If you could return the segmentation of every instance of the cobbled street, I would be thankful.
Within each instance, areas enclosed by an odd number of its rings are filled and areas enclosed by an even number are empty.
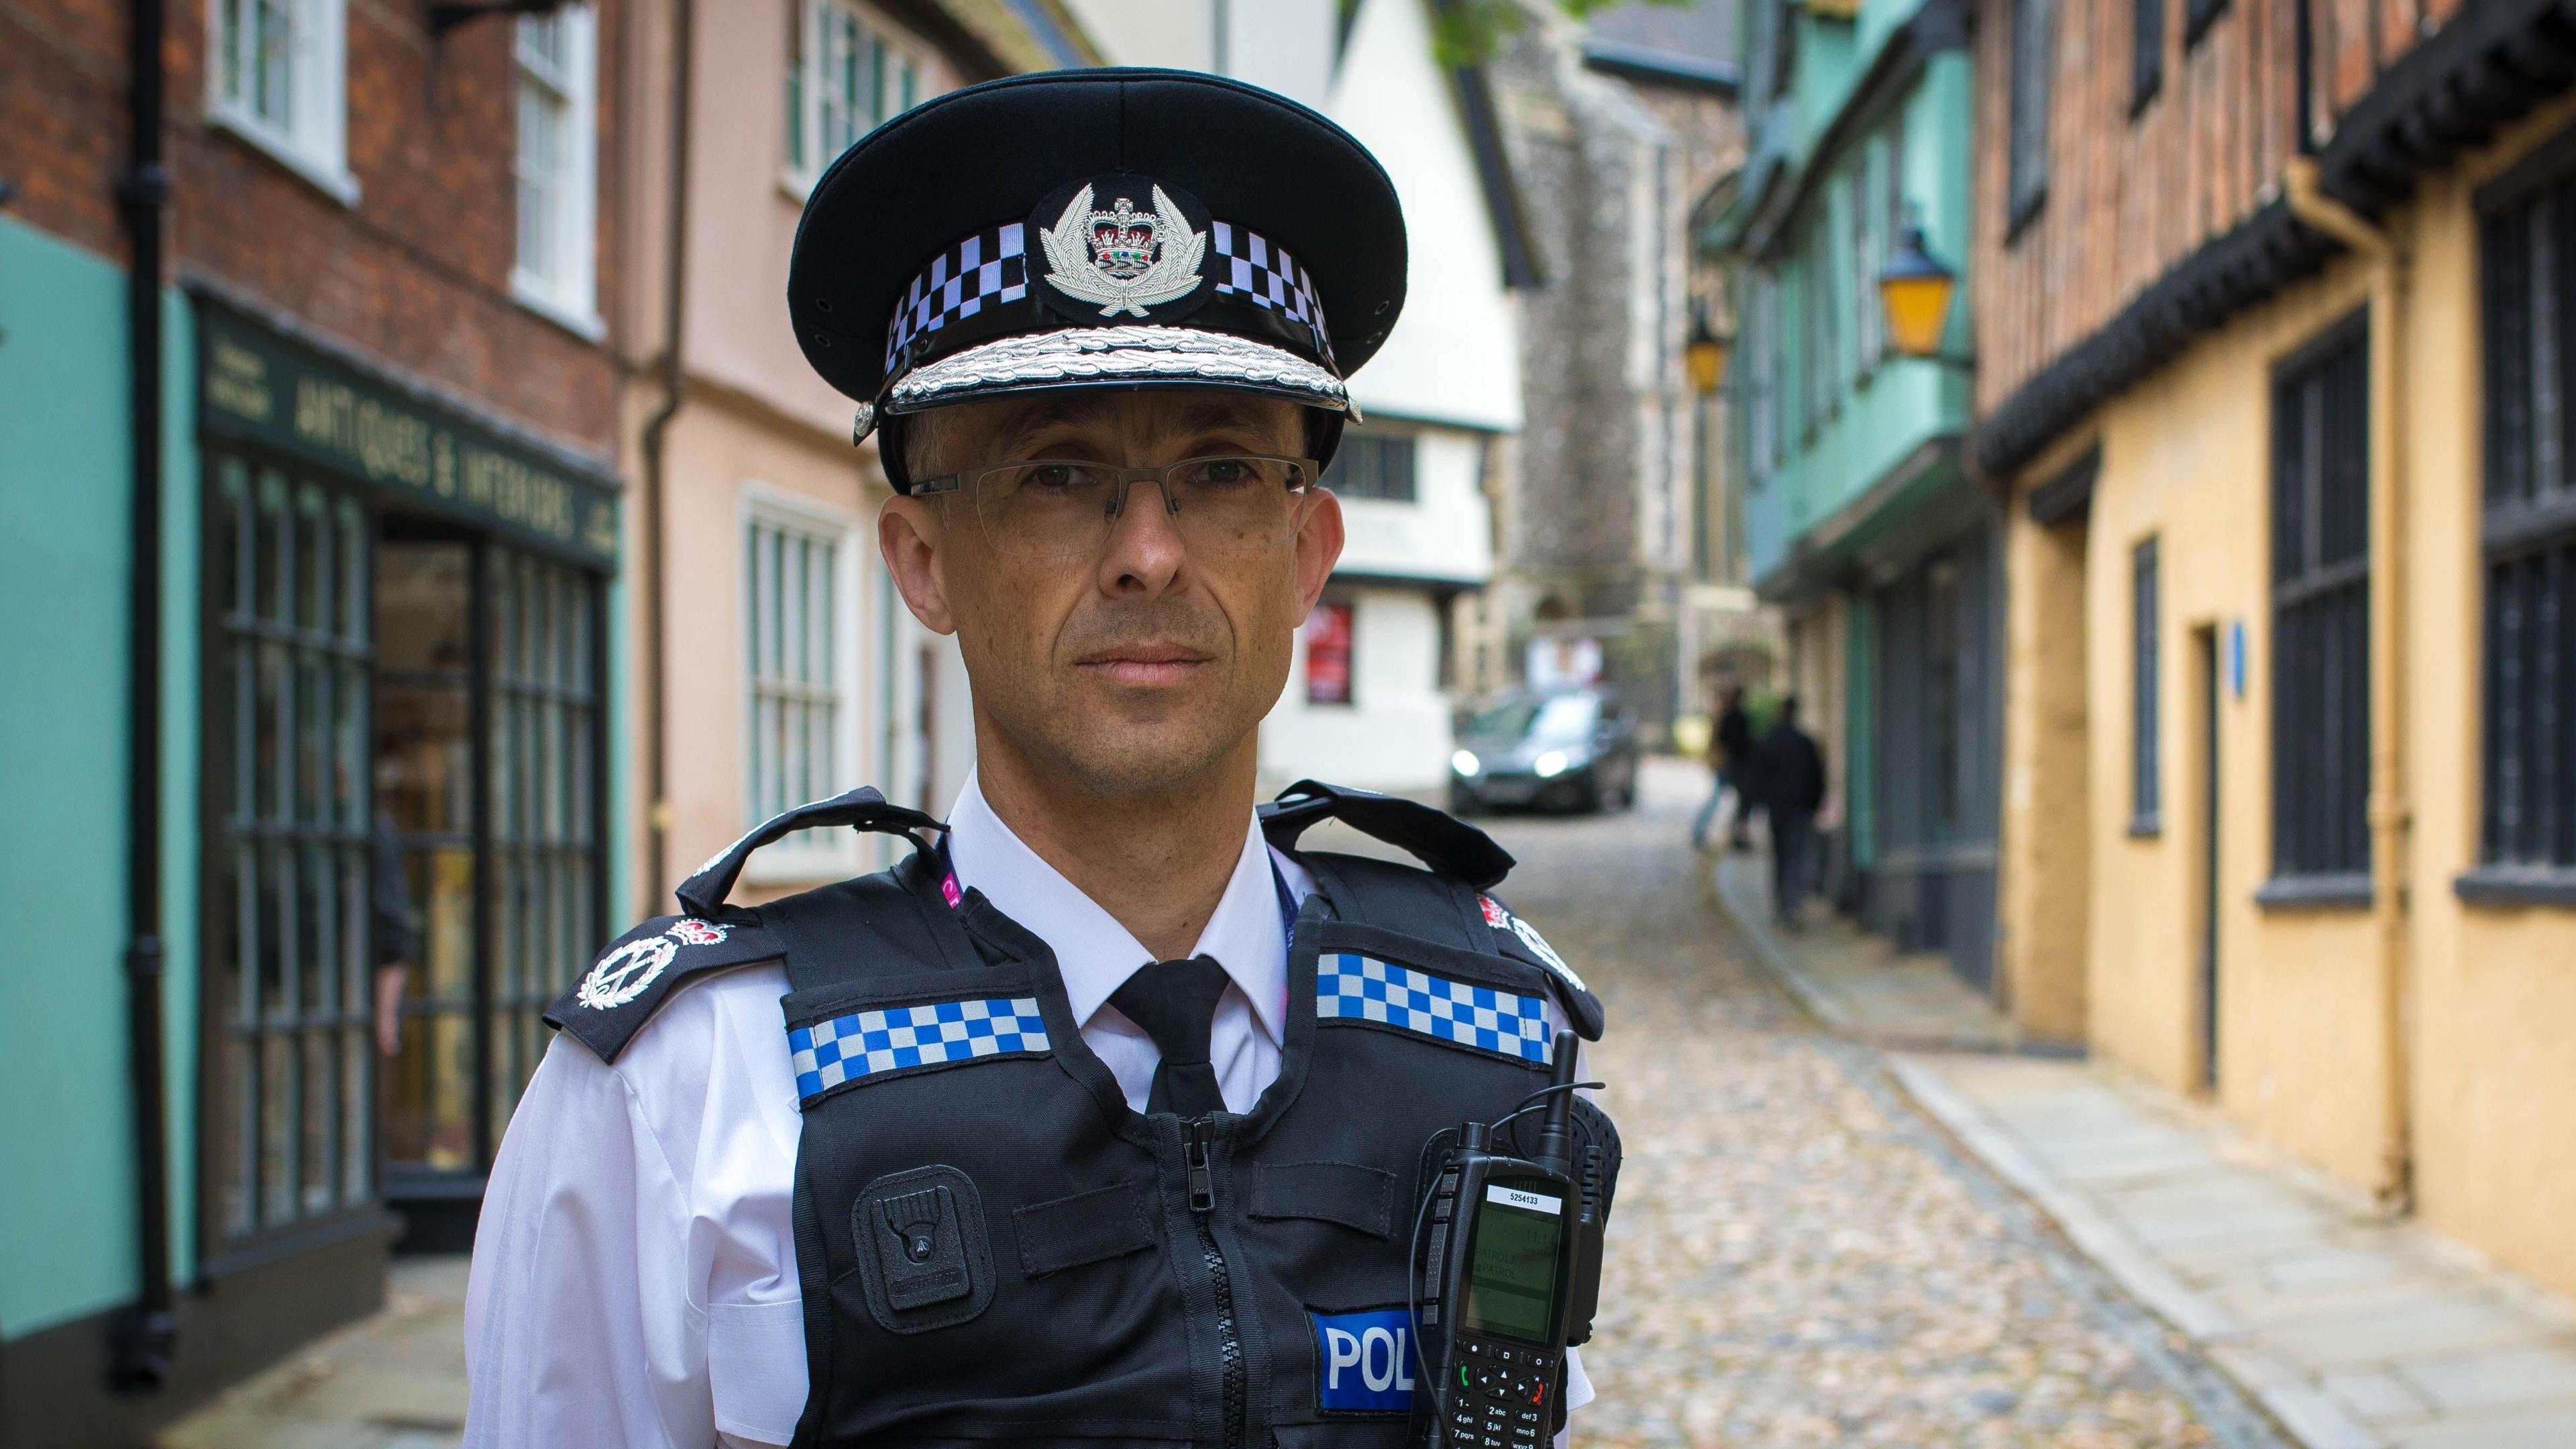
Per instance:
[[[1584,1354],[1600,1397],[1576,1418],[1582,1445],[1871,1446],[2270,1446],[2279,1442],[2211,1370],[2072,1253],[2029,1207],[1960,1155],[1899,1094],[1867,1049],[1827,1037],[1745,957],[1704,883],[1704,864],[1687,846],[1688,817],[1707,776],[1669,765],[1650,774],[1637,812],[1580,819],[1509,817],[1482,821],[1522,862],[1498,893],[1531,920],[1608,1002],[1610,1030],[1593,1063],[1626,1144],[1597,1335]]]

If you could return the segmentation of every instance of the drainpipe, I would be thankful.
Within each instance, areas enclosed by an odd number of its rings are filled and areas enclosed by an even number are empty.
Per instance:
[[[149,1391],[167,1381],[176,1334],[170,1267],[163,1006],[164,945],[161,933],[161,614],[164,336],[161,309],[165,222],[170,186],[163,155],[163,0],[133,0],[130,15],[129,94],[130,166],[117,195],[129,234],[128,329],[134,515],[130,588],[130,691],[127,877],[129,940],[124,959],[128,988],[129,1065],[135,1176],[134,1201],[138,1287],[136,1300],[115,1320],[111,1373],[121,1387]]]
[[[665,642],[664,506],[667,465],[667,433],[685,398],[683,339],[693,45],[693,0],[672,0],[672,92],[669,135],[670,161],[664,297],[664,346],[660,361],[663,398],[643,429],[644,489],[638,568],[644,591],[643,642],[639,653],[644,684],[648,844],[643,871],[643,916],[657,915],[664,907],[667,844],[673,814],[667,795],[667,720]]]
[[[2368,814],[2373,846],[2372,900],[2385,1080],[2384,1125],[2378,1193],[2382,1205],[2400,1212],[2412,1209],[2412,1135],[2408,1028],[2411,1000],[2407,928],[2412,815],[2404,773],[2405,706],[2403,629],[2407,577],[2402,539],[2407,497],[2399,378],[2408,312],[2409,258],[2397,239],[2322,192],[2315,160],[2302,156],[2287,163],[2287,202],[2298,219],[2361,256],[2372,268],[2370,311],[2370,527],[2373,553],[2370,592],[2370,665],[2371,783]]]

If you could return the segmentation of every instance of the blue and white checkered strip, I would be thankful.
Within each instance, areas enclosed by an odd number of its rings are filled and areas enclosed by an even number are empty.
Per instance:
[[[1321,304],[1308,275],[1289,255],[1258,234],[1223,221],[1213,221],[1210,226],[1215,250],[1222,261],[1216,272],[1218,293],[1239,294],[1261,306],[1274,308],[1307,325],[1315,335],[1319,350],[1329,359],[1331,352]]]
[[[844,1082],[881,1072],[1012,1054],[1044,1054],[1051,1045],[1034,997],[954,1001],[863,1011],[788,1032],[800,1099],[808,1102]]]
[[[927,270],[913,279],[890,319],[885,364],[891,371],[906,347],[918,336],[939,330],[950,321],[978,315],[988,299],[998,304],[1020,301],[1027,293],[1025,223],[1013,222],[968,237],[933,261]]]
[[[1356,1020],[1386,1024],[1452,1042],[1540,1063],[1548,1061],[1551,1037],[1541,998],[1453,981],[1357,954],[1327,953],[1318,958],[1318,1020]]]

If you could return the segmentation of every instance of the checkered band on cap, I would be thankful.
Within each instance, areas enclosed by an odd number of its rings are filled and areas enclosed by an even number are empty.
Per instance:
[[[842,1084],[880,1073],[989,1057],[1047,1054],[1051,1043],[1034,997],[943,1002],[864,1011],[789,1031],[788,1036],[801,1103],[809,1104]]]
[[[1549,1059],[1551,1036],[1541,998],[1456,982],[1358,954],[1328,953],[1318,958],[1318,1020],[1380,1023],[1454,1043],[1542,1064]]]
[[[1027,296],[1027,262],[1025,252],[1025,222],[1012,222],[970,236],[938,257],[908,285],[889,322],[885,366],[891,373],[905,349],[918,337],[941,329],[950,322],[978,315],[988,300],[998,305],[1018,301]]]
[[[1333,357],[1320,300],[1309,277],[1292,256],[1261,235],[1223,221],[1211,221],[1211,236],[1218,258],[1215,291],[1242,296],[1260,306],[1277,310],[1311,328],[1320,353],[1329,363]]]

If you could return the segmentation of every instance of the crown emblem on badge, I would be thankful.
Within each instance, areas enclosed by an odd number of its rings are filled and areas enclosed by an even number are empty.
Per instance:
[[[1149,307],[1183,298],[1197,287],[1207,240],[1158,184],[1151,189],[1152,213],[1138,212],[1131,197],[1118,196],[1109,210],[1093,210],[1094,188],[1087,183],[1075,193],[1054,226],[1039,229],[1041,242],[1049,263],[1046,281],[1071,298],[1100,305],[1103,318],[1126,312],[1145,319]]]

